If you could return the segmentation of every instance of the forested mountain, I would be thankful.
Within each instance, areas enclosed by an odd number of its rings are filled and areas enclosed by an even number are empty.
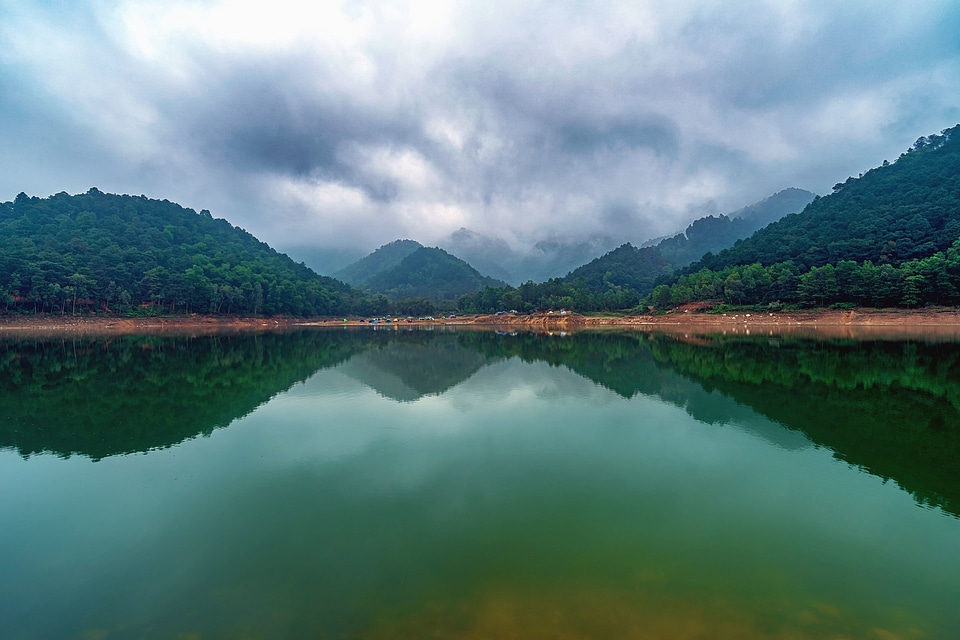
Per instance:
[[[834,186],[832,194],[815,200],[799,214],[788,216],[715,256],[707,256],[698,264],[691,267],[688,273],[704,267],[716,270],[727,266],[757,263],[765,265],[791,260],[802,270],[842,260],[867,261],[896,265],[907,260],[927,257],[936,252],[947,250],[960,234],[960,124],[937,135],[922,137],[893,163],[886,162],[881,166]]]
[[[408,298],[427,298],[438,302],[446,300],[452,301],[462,294],[474,292],[487,286],[505,286],[503,282],[484,276],[464,261],[438,248],[420,247],[397,264],[368,278],[363,286],[370,292],[382,294],[393,300]]]
[[[743,305],[766,304],[778,309],[782,304],[913,307],[925,304],[960,305],[960,135],[960,125],[936,135],[921,138],[897,160],[836,185],[832,194],[812,201],[799,213],[788,215],[716,255],[710,253],[672,277],[672,268],[683,266],[668,259],[685,260],[685,251],[699,251],[707,242],[731,240],[727,232],[735,228],[735,218],[703,218],[689,227],[687,233],[662,241],[658,246],[637,248],[627,244],[568,274],[565,278],[513,288],[490,289],[460,300],[461,310],[482,312],[507,308],[522,310],[565,307],[583,311],[625,309],[650,293],[647,303],[664,308],[698,300]],[[777,195],[793,207],[810,195],[795,189]],[[755,225],[763,224],[763,206],[740,212],[739,218],[752,218]],[[650,292],[650,285],[658,277],[664,282]]]
[[[562,278],[554,278],[540,284],[527,283],[515,288],[510,287],[482,292],[462,299],[459,307],[464,311],[488,312],[505,309],[531,310],[567,307],[581,311],[616,310],[634,306],[651,293],[658,281],[668,277],[676,270],[702,257],[705,253],[732,246],[738,239],[746,237],[770,221],[800,210],[816,196],[810,192],[790,187],[759,202],[727,215],[709,216],[694,221],[684,232],[647,246],[636,247],[628,242],[575,269]]]
[[[746,238],[755,232],[789,214],[799,212],[815,198],[815,194],[801,189],[791,188],[781,191],[759,202],[727,215],[709,216],[697,220],[690,224],[684,232],[660,241],[655,246],[666,261],[675,268],[680,268],[700,259],[707,253],[720,251],[733,246],[737,240]]]
[[[564,282],[582,282],[592,291],[604,291],[611,288],[620,287],[637,291],[644,295],[651,290],[657,278],[669,270],[669,265],[657,248],[637,248],[627,243],[610,252],[576,269],[563,278]]]
[[[362,286],[375,276],[380,273],[398,265],[402,260],[422,247],[421,243],[411,240],[397,240],[382,246],[368,255],[334,273],[333,277],[355,286]]]
[[[714,301],[738,304],[780,304],[878,306],[960,305],[960,124],[937,135],[922,137],[897,160],[835,185],[832,194],[815,200],[799,214],[788,216],[715,256],[709,255],[654,290],[651,302],[661,308],[692,301]]]
[[[205,210],[198,213],[174,203],[133,196],[104,194],[94,187],[84,194],[70,195],[62,193],[43,199],[20,194],[13,202],[0,203],[0,304],[6,311],[72,313],[95,310],[113,314],[156,309],[183,312],[316,315],[348,313],[363,306],[362,294],[331,278],[324,277],[280,254],[252,235]]]

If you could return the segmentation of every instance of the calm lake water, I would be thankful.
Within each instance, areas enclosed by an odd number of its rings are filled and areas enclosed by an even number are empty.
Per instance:
[[[0,342],[0,632],[2,638],[458,638],[703,638],[958,638],[960,627],[960,344],[941,343],[605,333],[501,335],[490,331],[319,331],[206,338],[136,337]]]

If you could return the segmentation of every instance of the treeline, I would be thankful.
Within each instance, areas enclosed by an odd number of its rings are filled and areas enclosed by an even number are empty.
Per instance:
[[[488,287],[478,293],[461,296],[457,306],[462,313],[491,313],[501,310],[514,310],[522,312],[563,308],[580,311],[612,311],[652,306],[658,309],[665,309],[692,302],[709,302],[736,305],[767,305],[774,310],[784,305],[807,306],[918,307],[928,305],[960,306],[960,239],[947,250],[922,259],[909,260],[898,265],[843,260],[803,271],[795,262],[789,260],[766,266],[759,264],[728,266],[716,271],[704,268],[694,273],[680,276],[671,284],[658,284],[649,296],[644,296],[636,289],[609,283],[598,290],[581,278],[571,282],[556,278],[541,284],[527,283],[518,287]]]
[[[11,312],[73,314],[92,312],[122,314],[180,312],[251,314],[327,315],[364,312],[380,303],[333,279],[319,275],[222,219],[214,219],[208,210],[197,212],[170,202],[141,197],[106,194],[94,188],[81,195],[58,194],[44,199],[19,194],[14,201],[0,204],[0,311]]]
[[[740,305],[768,304],[775,308],[781,304],[796,304],[810,306],[842,305],[876,307],[914,307],[926,305],[960,305],[960,239],[946,251],[936,253],[926,258],[907,261],[895,266],[889,263],[877,265],[869,260],[859,262],[844,260],[802,271],[794,261],[781,262],[765,267],[759,263],[741,266],[729,266],[717,271],[704,268],[695,273],[681,276],[671,285],[663,284],[656,287],[649,299],[650,304],[661,309],[697,301],[709,301]]]
[[[487,287],[475,293],[462,295],[457,302],[457,309],[463,313],[493,313],[504,310],[513,310],[527,313],[547,309],[568,309],[580,311],[612,311],[635,308],[643,298],[637,290],[627,287],[611,284],[602,290],[598,291],[590,287],[583,277],[571,282],[559,278],[555,278],[543,283],[528,282],[518,287]]]

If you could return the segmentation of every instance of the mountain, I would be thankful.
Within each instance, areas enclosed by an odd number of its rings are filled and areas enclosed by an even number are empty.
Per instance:
[[[731,247],[739,240],[747,237],[767,225],[780,219],[789,214],[799,212],[815,198],[815,194],[801,189],[791,188],[781,191],[761,201],[727,215],[709,216],[697,220],[690,224],[685,231],[670,238],[663,239],[655,245],[663,257],[675,268],[679,268],[698,260],[710,252],[716,252]]]
[[[791,188],[779,192],[759,202],[726,216],[710,216],[696,220],[683,233],[664,240],[652,247],[637,247],[627,243],[570,272],[563,278],[563,282],[574,283],[581,280],[592,294],[602,293],[614,288],[632,290],[643,296],[651,292],[659,278],[701,257],[709,251],[731,246],[739,239],[747,236],[772,220],[801,209],[816,196],[812,193],[799,189]]]
[[[784,304],[811,306],[839,305],[842,309],[863,306],[883,307],[960,306],[960,124],[937,135],[922,137],[898,159],[834,186],[832,194],[814,200],[801,213],[789,215],[716,255],[710,254],[656,287],[650,298],[654,306],[665,309],[685,302],[706,301],[745,305],[765,305],[776,310]]]
[[[492,277],[509,282],[516,281],[514,275],[505,265],[515,262],[517,255],[511,248],[505,240],[483,235],[462,227],[439,242],[439,246],[450,253],[461,257],[479,271]]]
[[[746,221],[757,230],[790,214],[800,212],[807,205],[816,198],[816,194],[806,190],[792,187],[780,191],[760,201],[729,214],[730,219]]]
[[[320,275],[222,219],[214,219],[208,210],[197,212],[174,203],[133,196],[107,194],[93,188],[84,194],[72,195],[62,193],[43,199],[20,193],[14,201],[0,204],[0,302],[8,311],[74,313],[93,310],[127,313],[159,308],[188,312],[314,315],[347,314],[359,304],[361,294],[341,282]]]
[[[487,286],[495,287],[506,286],[503,282],[484,276],[466,262],[438,248],[420,247],[405,257],[397,264],[368,278],[363,287],[370,292],[383,294],[392,300],[421,297],[437,301],[457,299],[461,295],[478,291]]]
[[[669,265],[657,248],[639,248],[627,243],[571,272],[562,280],[573,283],[581,280],[592,291],[603,291],[615,287],[619,287],[645,293],[651,291],[657,278],[669,272]]]
[[[382,246],[370,254],[351,264],[335,272],[333,277],[355,286],[362,286],[376,275],[397,265],[406,257],[424,246],[414,240],[397,240]]]
[[[599,236],[576,242],[555,238],[539,241],[527,252],[514,251],[503,239],[486,236],[463,227],[440,242],[440,246],[462,258],[481,271],[515,285],[529,281],[540,282],[565,275],[617,247],[618,241],[608,236]],[[764,226],[789,214],[801,211],[816,196],[811,192],[795,188],[788,188],[756,203],[725,215],[704,217],[691,223],[684,232],[669,237],[643,243],[639,249],[655,246],[666,261],[676,269],[699,259],[708,252],[715,252],[730,247],[738,240],[746,237]]]
[[[499,361],[475,350],[461,348],[459,334],[421,331],[398,331],[394,332],[377,332],[389,336],[389,342],[381,343],[358,354],[339,367],[339,371],[373,389],[382,396],[402,402],[410,402],[428,395],[439,395],[469,378],[482,368]]]
[[[705,267],[715,271],[728,266],[757,263],[768,265],[791,260],[802,270],[844,260],[896,265],[908,260],[926,257],[950,247],[960,233],[960,124],[937,135],[922,137],[893,163],[888,162],[857,177],[835,185],[831,194],[813,201],[801,213],[788,216],[764,228],[717,255],[705,256],[701,262],[690,267],[689,273]]]
[[[550,238],[539,241],[527,251],[514,250],[504,239],[490,237],[462,227],[438,243],[441,247],[465,260],[482,272],[515,285],[530,281],[539,282],[558,277],[617,246],[617,242],[610,237],[600,236],[579,241],[571,241],[560,238]]]

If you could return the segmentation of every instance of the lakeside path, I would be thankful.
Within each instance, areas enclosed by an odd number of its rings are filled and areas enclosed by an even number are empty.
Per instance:
[[[452,328],[494,328],[546,332],[611,329],[681,333],[803,334],[809,333],[829,337],[869,338],[876,337],[931,337],[960,340],[960,310],[952,307],[920,310],[875,309],[848,311],[826,310],[774,313],[741,312],[722,314],[678,310],[656,315],[588,316],[578,314],[478,315],[422,321],[401,320],[391,325],[397,328],[420,326],[444,326]],[[41,315],[37,316],[0,316],[0,339],[93,335],[151,334],[193,336],[287,330],[304,327],[370,326],[364,318],[317,318],[206,316],[201,315],[133,318]]]

